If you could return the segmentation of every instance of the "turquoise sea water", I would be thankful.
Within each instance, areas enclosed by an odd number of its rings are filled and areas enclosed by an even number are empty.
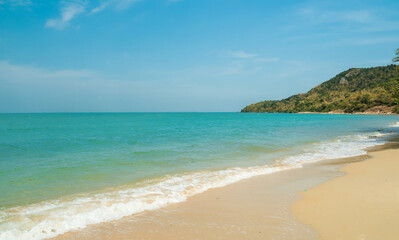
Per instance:
[[[398,131],[399,116],[320,115],[316,114],[252,114],[230,113],[88,113],[84,114],[0,114],[0,239],[43,239],[92,224],[116,219],[145,210],[157,209],[170,203],[184,201],[188,197],[214,187],[220,187],[236,181],[258,175],[301,166],[307,162],[364,154],[364,148],[384,143],[384,135]]]

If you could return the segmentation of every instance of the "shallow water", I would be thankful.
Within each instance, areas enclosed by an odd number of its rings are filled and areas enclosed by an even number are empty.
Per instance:
[[[155,209],[171,203],[184,201],[189,196],[250,177],[296,167],[301,167],[303,163],[327,159],[360,155],[365,153],[364,148],[385,143],[381,136],[398,130],[399,116],[378,116],[299,114],[251,114],[229,113],[93,113],[89,114],[0,114],[0,239],[41,239],[96,223],[113,220],[145,210]]]

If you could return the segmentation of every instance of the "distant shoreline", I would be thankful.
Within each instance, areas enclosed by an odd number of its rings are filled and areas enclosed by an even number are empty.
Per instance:
[[[393,113],[370,113],[362,112],[350,113],[332,112],[303,112],[291,113],[273,112],[239,112],[242,113],[266,113],[283,114],[315,114],[332,115],[380,115],[378,116],[385,115],[399,115],[399,114]]]
[[[393,107],[381,106],[375,106],[377,107],[370,108],[363,112],[359,112],[347,113],[343,111],[345,110],[337,110],[326,112],[311,112],[309,111],[297,112],[294,114],[331,114],[340,115],[338,114],[347,115],[399,115],[399,114],[393,112]]]
[[[327,112],[299,112],[295,114],[315,114],[338,115],[399,115],[399,114],[393,113],[369,113],[363,112],[349,113],[345,113]]]

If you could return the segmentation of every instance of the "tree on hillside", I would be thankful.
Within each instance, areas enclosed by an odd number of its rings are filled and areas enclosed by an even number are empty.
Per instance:
[[[393,62],[399,62],[399,48],[398,48],[395,53],[397,55],[395,56],[397,57],[393,58]]]
[[[394,83],[392,87],[392,95],[395,100],[395,102],[398,106],[399,104],[399,75],[394,81]],[[393,62],[399,62],[399,48],[398,48],[395,53],[397,57],[393,58]],[[399,106],[396,107],[397,111],[395,112],[398,112],[399,108]],[[399,70],[399,66],[397,66],[398,72]]]

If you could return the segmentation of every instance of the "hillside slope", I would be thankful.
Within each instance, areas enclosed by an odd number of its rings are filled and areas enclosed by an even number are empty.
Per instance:
[[[340,73],[331,79],[315,87],[306,93],[294,95],[285,99],[277,101],[264,101],[246,106],[241,112],[264,112],[287,113],[310,112],[343,112],[347,113],[364,112],[373,112],[374,109],[384,109],[390,111],[399,112],[399,108],[395,106],[395,102],[389,90],[392,85],[394,77],[398,77],[397,65],[388,65],[388,66],[368,68],[353,68]]]

